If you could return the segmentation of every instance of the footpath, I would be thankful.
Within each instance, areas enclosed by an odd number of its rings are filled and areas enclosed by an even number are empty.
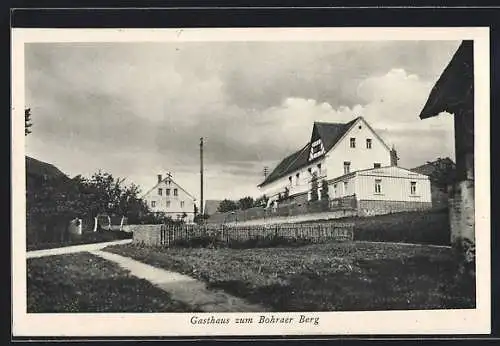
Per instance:
[[[265,312],[269,310],[262,306],[248,303],[242,299],[231,295],[221,290],[208,289],[204,282],[195,279],[189,276],[155,267],[120,255],[101,250],[108,246],[113,245],[131,243],[130,239],[103,243],[72,246],[60,248],[40,250],[27,252],[27,258],[33,258],[82,252],[87,252],[111,262],[115,263],[121,267],[129,271],[131,276],[146,280],[155,286],[167,292],[173,300],[181,301],[187,304],[196,311],[205,312]]]

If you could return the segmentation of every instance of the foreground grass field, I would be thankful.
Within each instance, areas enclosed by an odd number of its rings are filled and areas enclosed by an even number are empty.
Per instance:
[[[453,278],[456,270],[451,249],[378,243],[355,242],[318,244],[292,248],[216,249],[188,249],[184,248],[158,249],[136,246],[131,244],[109,247],[104,250],[133,258],[157,267],[184,273],[207,282],[210,287],[223,289],[229,293],[246,299],[250,302],[271,307],[276,311],[339,311],[405,309],[475,308],[475,293],[473,284],[457,286]]]
[[[190,310],[183,304],[171,300],[168,294],[146,281],[130,276],[127,271],[105,260],[87,253],[63,255],[35,258],[27,260],[27,313],[42,312],[179,312],[185,312]]]
[[[448,208],[436,210],[412,211],[366,217],[357,217],[332,220],[321,220],[304,222],[305,224],[331,222],[342,222],[353,223],[355,228],[354,240],[367,241],[404,242],[421,244],[450,245],[450,230]]]

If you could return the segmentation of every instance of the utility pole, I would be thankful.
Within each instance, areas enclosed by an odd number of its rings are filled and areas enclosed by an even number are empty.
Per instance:
[[[268,178],[267,177],[269,173],[269,168],[266,166],[265,166],[263,171],[264,175],[264,178]]]
[[[204,199],[203,192],[203,137],[201,137],[200,140],[200,212],[202,215],[204,214],[203,203],[204,202],[203,197]]]

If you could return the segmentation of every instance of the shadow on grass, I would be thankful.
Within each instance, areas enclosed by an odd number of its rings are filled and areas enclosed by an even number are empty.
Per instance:
[[[352,270],[324,274],[307,271],[289,277],[286,284],[279,284],[257,287],[238,281],[228,281],[212,283],[212,287],[220,288],[254,303],[269,305],[276,311],[367,311],[433,309],[475,309],[475,294],[474,283],[466,282],[458,282],[455,278],[455,269],[450,262],[436,262],[424,256],[402,259],[357,260]]]
[[[127,271],[112,263],[86,253],[37,258],[28,260],[27,283],[27,313],[102,312],[192,312],[189,307],[180,302],[174,301],[170,298],[169,294],[154,286],[147,281],[130,276]]]

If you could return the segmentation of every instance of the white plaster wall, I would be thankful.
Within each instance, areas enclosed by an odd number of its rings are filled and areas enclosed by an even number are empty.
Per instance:
[[[187,214],[187,221],[192,221],[194,214],[194,208],[195,202],[192,197],[183,190],[176,184],[173,181],[169,183],[164,181],[147,193],[143,198],[152,212],[162,212],[166,213],[175,219],[178,215],[182,216],[183,212]],[[166,196],[166,189],[170,189],[170,195]],[[174,189],[177,189],[178,195],[174,197]],[[162,188],[162,195],[159,195],[158,189]],[[167,207],[167,201],[170,201],[170,205]],[[152,207],[153,200],[155,203],[155,207]],[[184,202],[183,207],[181,202]]]
[[[260,188],[262,194],[264,194],[269,197],[272,197],[284,191],[287,186],[290,192],[288,193],[291,195],[306,192],[310,190],[310,182],[312,177],[312,173],[316,172],[318,176],[319,181],[326,176],[326,170],[324,160],[319,160],[311,164],[293,172],[288,174],[287,175]],[[299,180],[297,186],[296,174],[299,173]],[[321,163],[321,172],[319,171],[317,165]],[[290,175],[292,178],[292,183],[291,185],[289,179]],[[311,167],[311,173],[307,170]]]
[[[382,174],[379,175],[375,174],[366,175],[358,174],[355,179],[357,200],[364,200],[398,201],[415,202],[431,202],[431,193],[430,182],[428,177],[417,175],[413,177],[411,176],[390,176]],[[375,179],[381,179],[381,193],[375,193]],[[411,183],[412,181],[416,182],[416,192],[413,196],[411,193]]]
[[[373,168],[375,163],[380,163],[382,167],[390,165],[390,149],[383,144],[371,130],[363,119],[359,119],[351,129],[335,147],[326,155],[325,164],[328,174],[328,178],[331,179],[344,175],[344,161],[350,161],[350,171],[352,172],[360,170]],[[350,138],[356,138],[356,148],[350,148]],[[372,141],[371,149],[366,148],[366,138],[370,138]]]

